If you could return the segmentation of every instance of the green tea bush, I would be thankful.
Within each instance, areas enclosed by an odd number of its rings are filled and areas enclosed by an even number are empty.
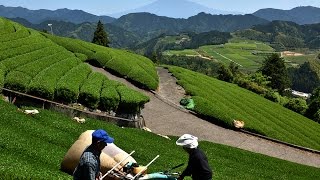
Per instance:
[[[96,72],[92,72],[84,82],[80,89],[80,92],[78,102],[88,107],[93,109],[97,108],[99,104],[102,86],[105,80],[107,80],[107,79],[103,74]]]
[[[84,62],[88,59],[87,55],[80,53],[74,53],[77,58],[78,58],[83,62]]]
[[[32,77],[34,77],[42,71],[54,64],[58,63],[64,60],[65,59],[72,58],[73,56],[70,52],[66,51],[58,51],[60,50],[54,51],[52,49],[51,53],[53,54],[45,56],[44,56],[38,59],[34,58],[34,61],[25,64],[21,63],[17,63],[18,64],[12,63],[16,66],[17,64],[20,65],[20,66],[15,69],[15,70],[26,73],[27,74]]]
[[[0,18],[0,36],[6,34],[14,33],[15,31],[15,30],[11,22],[3,18]]]
[[[87,55],[87,60],[93,62],[97,62],[99,67],[102,67],[108,70],[112,70],[113,72],[117,73],[126,78],[138,84],[142,84],[143,86],[154,90],[158,87],[159,81],[157,73],[154,65],[150,59],[122,50],[115,49],[104,47],[94,44],[75,39],[58,37],[45,34],[43,34],[47,37],[58,44],[64,47],[70,51],[74,53],[79,53]],[[131,72],[130,76],[128,75],[133,68],[139,72]],[[141,77],[136,75],[139,74],[147,74],[149,75]]]
[[[105,80],[104,83],[103,87],[101,91],[100,103],[99,106],[101,110],[109,111],[113,110],[115,113],[118,108],[120,100],[120,97],[116,89],[118,85],[115,84],[117,83],[112,83],[112,81],[110,80]]]
[[[5,82],[5,88],[21,92],[25,93],[27,90],[29,84],[32,78],[28,75],[22,72],[18,71],[12,71],[7,74]]]
[[[54,44],[46,42],[42,43],[36,43],[32,45],[25,45],[20,47],[14,48],[8,50],[0,51],[1,52],[0,57],[0,61],[5,60],[6,60],[13,57],[14,58],[20,55],[24,56],[25,55],[29,53],[30,54],[38,52],[42,52],[44,49],[49,48],[54,45]]]
[[[175,67],[169,67],[169,71],[178,79],[178,81],[184,88],[188,94],[192,95],[195,103],[195,111],[200,115],[206,116],[209,120],[230,127],[232,124],[233,119],[239,119],[244,121],[245,123],[244,129],[283,141],[319,150],[320,148],[320,125],[307,118],[284,107],[280,104],[285,104],[288,100],[274,93],[270,95],[274,100],[279,101],[279,104],[270,101],[261,96],[240,87],[235,84],[227,83],[205,75],[181,68]]]
[[[149,97],[137,91],[130,89],[125,86],[118,86],[117,89],[118,94],[119,92],[120,97],[120,101],[118,110],[123,113],[135,113],[140,112],[140,108],[142,108],[144,104],[148,102],[150,100]]]
[[[55,97],[56,99],[71,103],[72,102],[76,102],[79,96],[79,90],[83,83],[85,79],[86,80],[88,76],[91,72],[91,68],[86,64],[79,64],[79,65],[73,68],[69,71],[58,81],[55,93]]]
[[[11,41],[22,38],[27,37],[31,34],[30,33],[27,29],[24,29],[13,33],[5,34],[0,35],[0,41],[1,43]]]
[[[54,98],[55,90],[57,81],[66,73],[71,69],[76,66],[81,62],[78,58],[74,57],[75,58],[69,58],[64,60],[49,67],[42,71],[37,75],[36,75],[30,83],[28,93],[51,100],[55,99]]]

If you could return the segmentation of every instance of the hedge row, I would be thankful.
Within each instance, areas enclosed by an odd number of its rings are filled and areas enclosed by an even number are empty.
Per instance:
[[[149,101],[149,97],[137,91],[129,89],[125,86],[118,86],[117,88],[117,92],[118,92],[120,96],[120,100],[119,109],[120,111],[126,113],[130,113],[139,111],[139,108],[143,107],[143,105]]]
[[[22,38],[26,37],[30,35],[30,32],[26,29],[24,29],[13,33],[5,34],[0,35],[0,41],[1,43],[9,41],[11,41]]]
[[[195,111],[199,114],[204,116],[215,123],[223,124],[229,127],[233,127],[233,119],[243,120],[245,123],[244,129],[254,132],[287,142],[319,150],[320,148],[320,125],[306,118],[299,114],[285,108],[278,104],[272,102],[256,94],[245,89],[241,88],[234,84],[224,82],[186,69],[175,67],[170,67],[169,69],[178,80],[178,81],[184,88],[188,94],[192,95],[195,103]]]
[[[140,84],[147,89],[151,89],[155,90],[158,86],[159,82],[157,73],[154,65],[150,59],[122,50],[113,49],[96,45],[91,43],[86,42],[74,39],[58,37],[49,35],[44,35],[58,44],[75,53],[85,54],[89,60],[96,60],[100,66],[109,70],[116,72],[122,76]],[[130,77],[129,75],[130,71],[133,71]],[[137,75],[140,74],[140,76]]]
[[[80,40],[68,38],[58,37],[59,36],[54,36],[44,33],[43,34],[43,35],[51,40],[57,44],[61,46],[74,53],[80,53],[85,55],[90,58],[92,55],[93,57],[94,52],[90,50],[85,48],[78,43],[76,43],[80,41]]]
[[[36,76],[33,79],[30,83],[29,88],[29,93],[32,94],[52,100],[54,97],[55,90],[57,81],[67,72],[71,69],[76,66],[80,63],[79,59],[75,57],[71,58],[69,58],[62,61],[53,65],[42,71]]]
[[[32,44],[39,43],[43,42],[43,39],[40,34],[36,35],[32,35],[18,39],[13,40],[5,42],[2,42],[0,45],[0,51],[2,51],[8,49],[19,47],[24,45],[28,45]]]
[[[107,79],[103,74],[96,72],[92,72],[89,76],[84,82],[80,90],[80,92],[78,102],[79,102],[84,105],[91,108],[97,108],[100,100],[101,89],[104,81]]]
[[[83,62],[84,62],[88,59],[87,55],[80,53],[74,53],[74,55],[78,58]]]
[[[20,54],[20,55],[5,59],[5,60],[0,61],[0,64],[2,64],[7,68],[7,72],[8,71],[12,70],[18,67],[42,58],[61,51],[61,50],[62,49],[57,46],[47,46],[40,49],[35,50],[24,54]],[[8,54],[9,56],[11,55],[9,54]]]
[[[5,19],[0,17],[0,35],[6,34],[13,33],[15,30],[13,26],[9,21]]]
[[[26,55],[24,54],[35,52],[33,51],[40,50],[41,52],[41,49],[48,48],[50,46],[54,46],[54,44],[47,41],[41,43],[37,43],[26,45],[25,45],[18,47],[9,49],[2,51],[0,51],[0,61],[17,56],[22,55]]]
[[[15,69],[18,71],[24,72],[25,73],[32,77],[34,77],[43,70],[47,68],[56,63],[58,63],[63,60],[69,58],[74,57],[71,52],[65,51],[61,51],[58,49],[56,49],[52,48],[50,53],[52,55],[46,55],[39,59],[34,59],[34,61],[27,63],[23,65],[22,64],[18,67]]]
[[[86,64],[83,64],[83,63],[73,68],[69,71],[58,81],[56,89],[56,96],[55,98],[63,101],[72,103],[77,101],[77,100],[79,96],[79,90],[83,83],[87,78],[91,71],[91,68]]]
[[[9,89],[25,93],[26,92],[28,91],[28,87],[32,78],[32,77],[27,74],[23,72],[17,71],[10,71],[7,75],[5,80],[5,84],[4,86]]]
[[[106,111],[117,111],[120,101],[120,96],[117,91],[117,87],[120,86],[124,86],[123,84],[119,83],[116,81],[109,80],[105,80],[103,84],[101,92],[101,96],[100,98],[101,100],[99,108]]]

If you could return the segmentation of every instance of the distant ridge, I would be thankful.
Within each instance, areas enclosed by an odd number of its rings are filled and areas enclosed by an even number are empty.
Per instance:
[[[111,14],[110,16],[115,17],[117,18],[130,13],[134,13],[145,12],[155,14],[159,16],[164,16],[174,18],[188,18],[202,12],[218,15],[219,14],[241,14],[243,13],[229,11],[225,11],[216,9],[209,8],[200,4],[186,0],[158,0],[150,4],[134,9],[118,13]]]
[[[290,10],[284,10],[268,8],[266,9],[260,9],[252,14],[256,16],[270,21],[278,20],[287,21],[291,21],[301,25],[304,24],[313,24],[320,23],[320,8],[309,6],[300,6],[302,7],[297,7]]]
[[[8,18],[23,18],[32,23],[37,24],[38,24],[44,21],[49,20],[63,21],[70,22],[77,24],[79,24],[85,22],[98,22],[98,20],[100,20],[104,23],[109,23],[116,19],[108,16],[98,16],[85,12],[81,10],[72,10],[64,8],[65,9],[60,9],[52,11],[53,10],[47,10],[43,9],[37,10],[31,10],[21,7],[6,7],[2,5],[0,5],[0,16]]]

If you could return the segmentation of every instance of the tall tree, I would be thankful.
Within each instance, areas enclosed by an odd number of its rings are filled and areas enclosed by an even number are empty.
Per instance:
[[[105,32],[104,27],[100,20],[99,19],[96,30],[94,33],[94,36],[92,42],[93,43],[103,46],[109,47],[109,43],[110,43],[108,38],[108,34]]]
[[[287,87],[288,88],[290,85],[288,74],[284,61],[285,60],[278,55],[280,54],[273,54],[270,56],[266,57],[261,68],[258,70],[261,71],[263,75],[269,76],[271,78],[270,81],[271,81],[269,85],[271,88],[276,89],[278,90],[281,95]]]
[[[309,102],[310,100],[309,106],[308,104],[308,109],[306,110],[305,115],[306,116],[309,118],[314,120],[315,121],[320,123],[320,87],[318,87],[312,92]]]

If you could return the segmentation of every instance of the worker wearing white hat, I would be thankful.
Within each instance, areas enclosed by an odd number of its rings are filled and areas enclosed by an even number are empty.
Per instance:
[[[192,180],[211,180],[212,178],[212,171],[208,163],[208,160],[206,156],[203,151],[198,148],[198,138],[192,135],[188,134],[183,134],[176,142],[176,144],[183,147],[184,150],[189,154],[189,158],[188,165],[181,175],[179,176],[178,180],[183,180],[185,176],[192,176]]]

